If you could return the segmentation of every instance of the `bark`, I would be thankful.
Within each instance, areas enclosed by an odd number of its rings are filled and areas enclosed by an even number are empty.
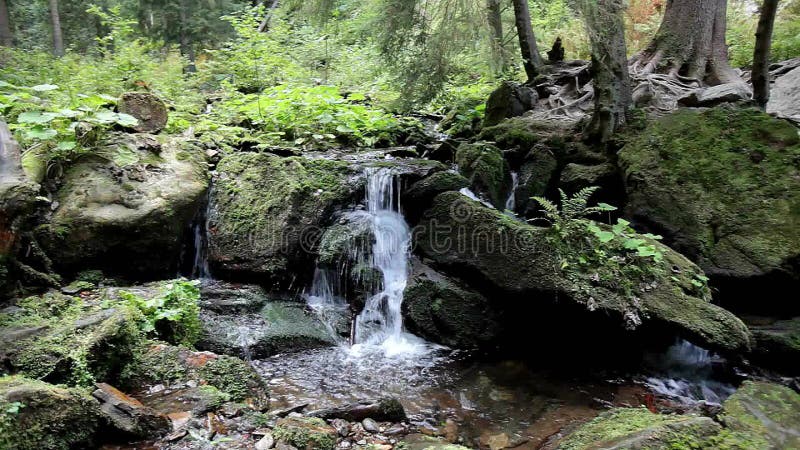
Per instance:
[[[514,8],[516,26],[524,68],[529,82],[533,81],[540,72],[543,62],[538,49],[534,33],[532,29],[531,18],[528,5],[527,0],[512,0]]]
[[[725,40],[727,0],[668,0],[663,20],[658,31],[649,46],[635,58],[634,69],[646,74],[657,72],[667,72],[673,76],[690,78],[710,85],[742,81],[729,65],[727,46]]]
[[[7,0],[0,0],[0,46],[4,46],[9,47],[13,46],[13,34],[11,30],[10,21],[10,17],[8,7]]]
[[[267,7],[264,18],[260,24],[258,28],[258,32],[265,32],[269,30],[269,24],[274,10],[277,8],[279,0],[270,0]]]
[[[754,51],[751,79],[753,87],[754,100],[761,109],[765,109],[768,102],[770,93],[769,88],[770,80],[769,76],[770,52],[771,42],[775,18],[777,10],[778,0],[764,0],[762,5],[756,33],[756,39]]]
[[[180,29],[180,33],[179,37],[181,54],[188,59],[189,63],[185,69],[186,72],[192,73],[196,72],[194,47],[189,30],[189,2],[186,0],[182,0],[179,13]]]
[[[507,64],[505,52],[503,46],[503,29],[500,0],[487,0],[487,18],[490,29],[491,43],[491,48],[494,60],[501,72],[505,71]]]
[[[49,0],[50,11],[52,27],[53,43],[53,51],[55,56],[59,57],[64,55],[64,47],[62,30],[60,17],[58,4],[58,0]]]
[[[627,64],[626,47],[622,14],[624,9],[623,0],[582,0],[581,9],[592,44],[591,53],[591,71],[593,76],[594,98],[594,113],[586,131],[589,138],[603,142],[609,140],[614,133],[627,122],[630,107],[632,103],[630,81]]]

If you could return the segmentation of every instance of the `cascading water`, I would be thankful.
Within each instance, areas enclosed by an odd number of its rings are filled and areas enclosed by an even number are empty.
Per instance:
[[[512,171],[511,173],[512,181],[512,185],[508,196],[505,205],[505,210],[513,212],[516,207],[516,190],[519,186],[518,173]]]
[[[388,356],[403,354],[416,354],[432,347],[419,338],[404,331],[401,308],[409,271],[409,254],[411,238],[411,231],[400,211],[397,186],[399,181],[389,168],[369,168],[365,170],[366,182],[366,211],[355,211],[350,218],[359,221],[367,220],[373,240],[369,247],[353,249],[346,259],[355,265],[367,262],[381,274],[381,283],[376,283],[368,292],[364,308],[354,321],[351,353],[356,354],[379,348]],[[337,318],[337,313],[348,306],[332,276],[343,276],[318,267],[315,272],[313,284],[307,296],[308,303],[320,316],[332,330],[331,319]]]
[[[194,252],[192,268],[190,276],[194,279],[206,280],[211,279],[211,275],[207,255],[207,250],[208,210],[210,203],[210,189],[203,206],[200,209],[192,224],[193,242],[193,248]]]

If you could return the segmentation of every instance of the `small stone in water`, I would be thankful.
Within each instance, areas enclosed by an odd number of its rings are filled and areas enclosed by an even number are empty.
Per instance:
[[[364,439],[357,441],[357,445],[366,445],[367,441]]]
[[[362,421],[362,425],[365,431],[372,433],[376,433],[380,431],[380,428],[377,422],[370,418],[367,418]]]
[[[268,450],[272,448],[275,444],[273,436],[271,434],[267,434],[255,444],[255,450]]]
[[[343,441],[339,443],[339,447],[342,448],[350,448],[351,444],[349,441]]]

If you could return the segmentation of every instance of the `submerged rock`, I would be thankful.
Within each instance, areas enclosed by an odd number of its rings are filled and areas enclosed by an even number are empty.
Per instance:
[[[208,186],[208,171],[202,150],[179,137],[162,144],[149,134],[117,134],[94,152],[97,156],[83,158],[66,171],[62,187],[57,192],[54,204],[56,208],[48,222],[37,229],[37,236],[48,255],[63,269],[74,270],[102,267],[105,272],[155,277],[176,272],[183,234]]]
[[[703,111],[689,110],[676,112],[653,123],[642,133],[631,140],[619,153],[619,161],[623,170],[628,197],[625,213],[634,220],[665,236],[667,243],[696,262],[708,274],[717,278],[723,301],[733,301],[732,297],[738,297],[739,306],[760,312],[777,307],[797,311],[800,305],[781,294],[787,283],[800,282],[800,207],[800,140],[797,129],[787,122],[773,118],[757,110],[717,108]],[[753,294],[762,300],[752,303]],[[763,283],[754,283],[761,276]]]
[[[308,415],[312,417],[316,417],[328,420],[335,419],[342,419],[347,421],[356,422],[362,421],[368,419],[380,421],[400,422],[406,419],[406,414],[402,405],[397,399],[388,397],[372,401],[365,401],[358,403],[348,404],[336,407],[317,410],[309,412]]]
[[[653,240],[651,244],[662,256],[661,262],[655,263],[647,280],[620,277],[611,266],[582,266],[577,254],[574,261],[562,259],[564,249],[549,229],[531,226],[514,220],[501,213],[483,206],[459,193],[449,192],[439,195],[425,215],[415,239],[418,248],[447,273],[455,274],[494,291],[493,306],[500,312],[512,312],[513,316],[541,313],[540,319],[553,320],[560,315],[568,314],[571,320],[586,319],[587,323],[600,327],[597,332],[626,329],[642,332],[651,337],[663,336],[664,327],[701,345],[727,352],[744,352],[750,348],[749,331],[740,320],[725,310],[709,303],[709,294],[701,282],[703,275],[699,268],[679,254]]]
[[[97,402],[86,393],[78,389],[57,387],[46,383],[17,376],[0,378],[0,448],[19,450],[67,450],[77,448],[92,448],[93,440],[100,421],[100,417]]]
[[[235,313],[221,314],[208,311],[201,313],[202,330],[200,338],[196,345],[200,349],[212,351],[216,353],[260,359],[280,353],[286,353],[333,345],[335,341],[325,326],[317,316],[305,310],[305,305],[297,302],[279,302],[271,301],[264,304],[263,308],[258,313],[244,314]]]
[[[429,340],[454,348],[477,348],[487,345],[496,339],[501,330],[496,309],[486,297],[455,280],[438,273],[420,262],[415,261],[412,275],[404,292],[403,312],[409,330]]]
[[[467,447],[449,443],[443,439],[438,438],[421,434],[412,434],[407,436],[401,441],[404,449],[413,450],[467,450]]]
[[[287,281],[295,276],[295,272],[308,273],[323,227],[337,209],[353,201],[359,187],[351,167],[347,162],[299,157],[284,158],[262,153],[236,153],[223,158],[217,166],[219,174],[210,198],[208,247],[210,263],[217,274],[259,278],[268,277],[273,281]]]

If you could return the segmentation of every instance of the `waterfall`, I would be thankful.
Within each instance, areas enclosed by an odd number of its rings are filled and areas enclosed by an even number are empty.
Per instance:
[[[719,362],[719,358],[709,351],[684,340],[680,340],[672,346],[662,355],[651,355],[651,364],[660,374],[646,378],[647,385],[653,390],[659,394],[679,400],[687,405],[701,401],[719,404],[734,392],[735,388],[729,383],[715,379],[714,374],[714,364]]]
[[[519,183],[518,176],[518,172],[511,172],[512,181],[512,185],[507,199],[505,205],[505,210],[513,212],[516,207],[516,196],[515,192],[518,187]]]
[[[355,318],[352,339],[352,352],[357,354],[368,349],[380,349],[388,356],[419,353],[429,346],[422,340],[404,331],[401,307],[410,269],[409,265],[411,230],[400,211],[399,192],[399,179],[387,168],[367,168],[365,172],[366,180],[366,211],[358,213],[366,215],[373,240],[369,255],[354,254],[349,257],[359,259],[365,258],[381,275],[382,283],[374,283],[375,287],[364,285],[368,293],[363,311]],[[327,322],[325,312],[346,307],[346,302],[337,292],[337,285],[331,277],[338,274],[317,267],[312,286],[307,296],[308,304]]]
[[[205,202],[199,210],[192,224],[193,242],[193,257],[191,273],[190,275],[192,279],[206,280],[211,279],[211,275],[209,267],[207,254],[208,248],[207,240],[208,220],[208,210],[210,206],[210,196],[211,188],[209,187],[207,196]]]

